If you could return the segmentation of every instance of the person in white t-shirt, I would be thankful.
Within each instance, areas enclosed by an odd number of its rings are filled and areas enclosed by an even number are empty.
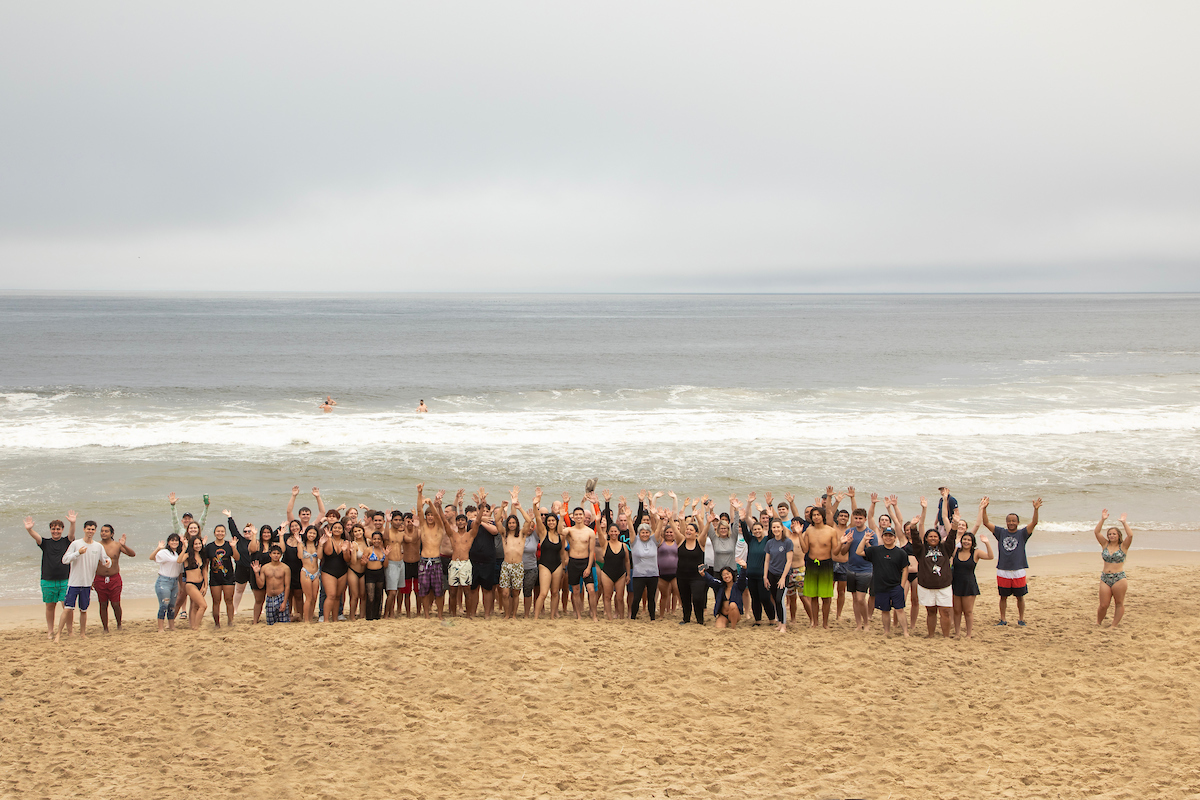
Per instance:
[[[73,624],[74,610],[78,608],[80,615],[79,637],[85,638],[87,610],[90,604],[91,588],[99,564],[103,563],[107,567],[112,566],[112,561],[100,544],[94,541],[97,525],[95,521],[89,520],[84,523],[84,537],[80,540],[73,541],[62,558],[62,563],[70,566],[67,592],[64,604],[64,613],[55,636],[55,642],[59,641],[64,627],[70,629]]]

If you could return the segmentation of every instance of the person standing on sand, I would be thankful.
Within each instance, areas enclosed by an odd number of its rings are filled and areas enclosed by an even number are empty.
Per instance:
[[[843,545],[835,527],[826,524],[825,509],[814,507],[810,512],[809,520],[811,524],[800,535],[805,564],[805,575],[802,593],[810,599],[809,614],[812,629],[818,627],[818,617],[821,616],[821,627],[829,629],[829,616],[835,588],[833,554],[840,553]]]
[[[62,563],[70,566],[67,591],[64,603],[64,613],[57,630],[54,640],[59,642],[64,626],[69,632],[73,624],[73,612],[78,608],[80,615],[79,637],[83,639],[86,635],[86,624],[87,610],[90,604],[91,588],[99,564],[111,566],[112,562],[101,545],[93,540],[97,527],[94,521],[89,520],[84,523],[84,539],[71,542],[62,558]]]
[[[956,554],[952,563],[953,575],[952,589],[953,593],[953,619],[956,638],[960,636],[960,623],[964,624],[963,638],[972,638],[973,622],[973,608],[980,592],[975,574],[975,570],[979,560],[990,560],[995,557],[986,534],[979,537],[979,541],[987,549],[985,553],[978,550],[976,540],[976,532],[967,530],[965,520],[959,519],[956,533],[958,538]]]
[[[792,569],[795,547],[792,537],[785,536],[783,521],[777,518],[770,518],[771,538],[767,540],[765,547],[765,557],[766,573],[763,579],[764,588],[770,593],[775,610],[775,618],[779,624],[778,632],[786,632],[787,618],[787,608],[785,599],[788,588],[788,577]]]
[[[232,626],[234,617],[233,603],[235,586],[234,582],[235,564],[240,556],[233,542],[226,538],[226,526],[219,524],[214,526],[214,541],[205,544],[205,553],[209,568],[209,583],[215,627],[221,628],[220,616],[222,601],[225,607],[228,626]]]
[[[1008,597],[1013,596],[1017,597],[1018,625],[1025,626],[1025,598],[1028,592],[1027,581],[1028,560],[1026,554],[1026,543],[1033,533],[1038,521],[1039,510],[1042,504],[1040,497],[1033,501],[1033,513],[1029,524],[1024,528],[1019,528],[1019,516],[1013,512],[1007,515],[1004,529],[1000,530],[990,523],[987,512],[989,497],[981,499],[982,523],[985,528],[996,536],[998,557],[996,571],[999,599],[999,626],[1007,626],[1006,614]]]
[[[190,600],[189,627],[193,630],[199,629],[207,606],[205,596],[208,573],[203,541],[199,535],[197,523],[193,521],[189,525],[188,535],[185,543],[186,559],[184,563],[184,582],[187,600]]]
[[[382,614],[382,618],[390,618],[399,611],[396,605],[398,594],[402,589],[407,591],[406,580],[406,566],[403,554],[406,533],[403,513],[397,509],[392,511],[387,530],[381,533],[381,537],[385,542],[387,553],[386,567],[383,576],[386,599]]]
[[[952,585],[953,581],[953,567],[951,561],[955,550],[953,537],[949,535],[944,536],[936,529],[930,529],[919,539],[913,539],[914,556],[918,564],[918,593],[921,605],[926,608],[927,638],[933,638],[939,619],[943,638],[949,638],[951,612],[953,605]]]
[[[377,620],[381,619],[385,592],[385,573],[388,560],[387,550],[382,532],[372,532],[370,549],[367,553],[364,562],[364,596],[363,600],[364,616],[365,620]],[[361,526],[356,526],[356,530],[361,530]]]
[[[905,605],[905,585],[909,568],[909,554],[896,543],[896,531],[889,527],[882,530],[880,536],[882,545],[870,546],[875,532],[869,530],[861,539],[856,552],[872,564],[872,584],[875,608],[882,612],[882,626],[884,637],[890,635],[893,610],[899,610],[898,621],[905,638],[909,635],[907,617],[903,612]]]
[[[119,561],[122,554],[135,557],[136,553],[126,545],[126,536],[123,534],[119,541],[114,539],[115,532],[112,525],[106,524],[101,527],[101,537],[100,544],[111,561],[111,565],[98,564],[93,586],[96,591],[102,625],[105,633],[109,632],[108,610],[111,603],[117,631],[121,631],[122,621],[121,594],[123,584],[119,568]]]
[[[159,607],[157,615],[158,625],[158,632],[162,633],[166,621],[169,630],[174,630],[176,596],[178,592],[179,578],[183,571],[183,562],[187,555],[183,549],[181,537],[173,531],[165,541],[160,541],[148,559],[157,564],[159,573],[155,586],[156,595],[159,601]]]
[[[256,585],[265,592],[266,619],[267,625],[290,622],[288,598],[291,594],[289,588],[291,577],[291,570],[281,563],[282,549],[278,544],[273,544],[270,549],[271,563],[264,565],[254,562],[252,566],[256,577]]]
[[[76,513],[70,509],[66,515],[71,527],[68,537],[63,537],[64,523],[56,518],[49,523],[50,538],[43,537],[34,530],[34,521],[31,515],[24,518],[24,527],[42,552],[40,588],[45,609],[48,640],[54,639],[56,606],[65,600],[70,572],[70,568],[64,565],[62,558],[75,538]]]
[[[439,620],[443,619],[444,597],[442,566],[440,557],[442,541],[446,536],[446,524],[439,506],[445,491],[439,490],[432,501],[425,499],[423,493],[424,483],[417,485],[418,532],[421,543],[421,556],[418,568],[418,599],[419,609],[423,616],[428,620],[435,597],[437,602],[437,616]]]
[[[1124,567],[1125,560],[1132,543],[1133,535],[1125,514],[1120,514],[1119,521],[1124,529],[1125,537],[1122,543],[1120,530],[1112,526],[1101,536],[1101,531],[1109,515],[1108,509],[1104,509],[1094,532],[1097,540],[1102,546],[1103,569],[1100,577],[1099,604],[1097,615],[1097,625],[1102,624],[1111,601],[1115,602],[1115,607],[1112,628],[1117,628],[1124,614],[1124,599],[1126,594],[1128,583]]]
[[[563,531],[568,551],[567,579],[577,620],[582,619],[584,604],[588,600],[587,595],[592,594],[592,571],[595,561],[594,542],[596,535],[595,530],[586,524],[584,508],[576,507],[572,512],[572,525]],[[569,496],[564,492],[564,507],[568,505]],[[594,608],[592,614],[593,622],[597,620]]]

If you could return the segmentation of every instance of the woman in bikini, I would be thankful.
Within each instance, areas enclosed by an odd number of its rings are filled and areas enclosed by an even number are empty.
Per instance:
[[[199,527],[196,522],[189,523],[186,549],[188,554],[184,562],[185,588],[188,598],[191,602],[189,613],[189,624],[191,629],[195,630],[199,628],[207,607],[205,599],[207,579],[207,560],[204,553],[204,543],[199,534]]]
[[[365,617],[365,605],[362,599],[364,590],[365,560],[371,544],[365,538],[363,525],[358,524],[350,526],[350,546],[348,556],[348,565],[350,571],[348,575],[348,585],[350,598],[346,616],[351,621],[358,619],[360,604],[363,605],[363,613]]]
[[[363,605],[365,620],[377,620],[381,619],[385,592],[385,572],[388,562],[388,551],[384,544],[382,532],[374,531],[371,536],[370,546],[363,560],[365,574],[363,580]],[[355,526],[356,537],[362,530],[362,526]]]
[[[658,614],[662,616],[674,613],[679,605],[679,593],[677,573],[678,561],[678,539],[673,525],[666,525],[663,531],[662,541],[658,545]]]
[[[547,596],[551,598],[549,614],[551,619],[557,618],[558,614],[557,598],[563,573],[563,561],[562,556],[563,542],[560,535],[557,515],[553,513],[543,515],[539,508],[540,488],[535,495],[532,510],[538,526],[539,546],[538,562],[539,578],[539,590],[534,609],[534,620],[538,619],[544,608]]]
[[[301,565],[300,582],[304,598],[302,618],[303,622],[311,622],[318,599],[320,588],[320,575],[319,560],[322,541],[318,529],[311,525],[304,530],[300,548]]]
[[[1128,524],[1126,514],[1121,514],[1119,520],[1124,530],[1124,541],[1120,532],[1116,527],[1110,527],[1102,534],[1105,523],[1109,516],[1108,510],[1104,509],[1094,531],[1095,536],[1102,548],[1103,569],[1100,576],[1099,603],[1097,614],[1097,624],[1101,625],[1107,614],[1110,602],[1115,602],[1115,609],[1112,623],[1113,628],[1117,628],[1124,614],[1124,601],[1128,584],[1124,563],[1133,538],[1132,531]]]
[[[329,528],[329,533],[321,549],[323,556],[321,564],[321,581],[326,595],[323,612],[326,623],[338,620],[339,607],[348,585],[348,559],[351,543],[344,538],[343,524],[336,520]]]

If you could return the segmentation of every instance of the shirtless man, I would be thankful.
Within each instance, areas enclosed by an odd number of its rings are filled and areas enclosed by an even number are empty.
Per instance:
[[[396,610],[397,595],[405,583],[405,562],[403,556],[405,530],[403,513],[395,509],[391,514],[390,524],[386,531],[381,531],[385,544],[388,560],[385,575],[386,600],[382,618],[392,618]]]
[[[475,518],[469,527],[466,515],[460,513],[455,519],[455,526],[449,533],[452,549],[449,569],[450,615],[456,617],[460,599],[466,613],[466,594],[470,589],[472,581],[472,563],[470,559],[471,547],[480,531],[480,526],[484,513],[484,501],[487,492],[481,487],[478,493],[473,496],[476,501]],[[468,612],[466,616],[474,616]]]
[[[427,413],[428,409],[424,403],[423,399],[421,399],[417,408],[417,413]]]
[[[592,570],[595,562],[595,530],[586,523],[585,513],[583,507],[575,507],[572,512],[573,525],[565,529],[562,534],[567,544],[569,554],[566,575],[577,620],[582,619],[585,585],[588,593],[594,594]],[[564,508],[569,505],[569,496],[564,492],[563,499]],[[596,611],[594,606],[591,610],[592,621],[597,621]],[[573,554],[583,554],[580,558]]]
[[[122,535],[119,540],[115,540],[113,526],[106,524],[101,527],[100,544],[111,561],[110,565],[98,564],[93,584],[99,603],[99,611],[104,633],[109,632],[109,623],[108,610],[111,602],[116,628],[120,632],[122,624],[122,613],[121,600],[122,580],[119,568],[120,555],[135,557],[135,552],[126,545],[126,534]]]
[[[797,518],[793,518],[790,525],[784,525],[784,536],[792,542],[793,548],[793,559],[788,575],[784,577],[788,607],[788,619],[793,620],[797,619],[796,601],[798,596],[807,616],[812,619],[812,604],[811,599],[803,594],[804,570],[800,563],[804,550],[802,534],[805,528],[803,521]]]
[[[269,550],[271,562],[264,565],[256,561],[250,564],[255,575],[256,586],[260,589],[265,589],[265,599],[266,621],[268,625],[290,622],[289,606],[287,599],[290,595],[291,569],[280,562],[284,551],[278,544],[273,544]]]
[[[417,485],[418,499],[418,534],[421,544],[421,556],[418,567],[418,581],[419,611],[428,620],[435,595],[437,599],[437,616],[439,620],[443,619],[444,597],[442,566],[440,556],[443,538],[446,538],[446,523],[439,507],[445,491],[439,490],[433,500],[425,500],[423,493],[424,483]]]
[[[404,530],[403,537],[402,553],[404,564],[404,582],[399,591],[399,595],[402,599],[406,616],[412,618],[412,599],[417,593],[417,579],[421,548],[420,539],[414,519],[415,511],[403,514],[402,518]],[[394,613],[399,614],[399,602]]]
[[[329,413],[332,411],[333,407],[337,405],[337,402],[332,400],[331,396],[327,395],[327,400],[318,407],[325,413]]]
[[[518,519],[512,521],[516,524],[510,526],[508,519],[504,518],[498,521],[503,527],[503,557],[500,580],[497,589],[500,599],[502,613],[506,619],[515,619],[518,597],[522,595],[524,584],[524,569],[523,560],[525,552],[526,533]],[[513,512],[520,508],[519,499],[519,486],[514,486],[510,494]]]
[[[828,621],[834,589],[833,570],[833,556],[835,552],[841,552],[844,546],[834,527],[825,524],[825,509],[814,507],[810,513],[810,526],[801,533],[801,543],[805,558],[804,596],[810,598],[809,615],[812,628],[818,627],[818,609],[816,600],[820,600],[821,614],[824,628],[829,628]]]

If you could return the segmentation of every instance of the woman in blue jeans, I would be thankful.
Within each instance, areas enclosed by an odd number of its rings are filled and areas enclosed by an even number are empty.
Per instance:
[[[150,560],[158,564],[159,574],[155,586],[156,595],[159,601],[158,620],[158,631],[162,632],[165,620],[168,628],[174,630],[175,611],[179,587],[179,577],[183,568],[183,562],[187,556],[183,549],[180,534],[172,533],[165,542],[160,541],[157,547],[150,555]]]

